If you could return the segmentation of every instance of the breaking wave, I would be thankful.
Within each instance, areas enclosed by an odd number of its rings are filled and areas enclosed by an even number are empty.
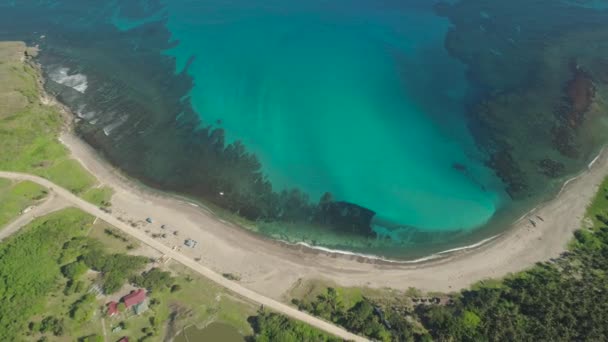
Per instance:
[[[70,74],[70,69],[65,67],[60,67],[55,70],[49,74],[50,78],[55,82],[60,84],[71,88],[79,92],[84,94],[88,87],[88,81],[86,76],[78,73],[74,74]]]

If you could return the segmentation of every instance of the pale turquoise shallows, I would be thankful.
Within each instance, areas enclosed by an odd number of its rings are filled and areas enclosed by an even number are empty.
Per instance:
[[[325,192],[331,192],[336,199],[352,202],[376,211],[378,216],[396,223],[431,231],[444,231],[479,227],[492,217],[504,198],[501,184],[483,164],[467,130],[463,115],[463,98],[467,87],[462,66],[447,55],[442,43],[448,28],[447,21],[434,15],[428,1],[390,1],[380,5],[374,0],[354,1],[293,0],[289,1],[166,1],[169,28],[179,45],[166,53],[177,58],[179,72],[191,56],[196,57],[188,70],[196,82],[191,94],[193,104],[205,124],[215,124],[220,119],[229,141],[240,140],[258,156],[275,189],[297,187],[310,194],[315,201]]]

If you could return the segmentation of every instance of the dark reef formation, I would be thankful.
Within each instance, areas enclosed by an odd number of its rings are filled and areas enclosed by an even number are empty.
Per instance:
[[[375,213],[356,204],[334,201],[329,194],[318,202],[296,189],[277,192],[263,173],[259,160],[239,142],[227,144],[215,117],[204,123],[193,110],[188,97],[194,81],[188,74],[188,65],[176,74],[176,61],[162,52],[175,45],[166,26],[163,3],[159,0],[133,1],[123,0],[95,3],[77,0],[40,1],[24,0],[14,3],[0,2],[0,39],[24,41],[42,46],[40,60],[48,74],[66,66],[70,73],[86,75],[89,87],[85,94],[50,81],[46,88],[79,114],[77,132],[116,166],[151,186],[200,198],[253,221],[274,221],[320,225],[329,229],[374,237],[370,224]],[[448,18],[453,25],[444,42],[450,54],[467,65],[467,75],[472,84],[468,97],[468,122],[479,147],[488,156],[487,163],[505,183],[509,194],[515,199],[524,199],[543,192],[554,179],[579,170],[607,139],[604,100],[608,88],[608,12],[577,6],[554,0],[516,0],[510,1],[463,0],[450,4],[437,4],[437,12]],[[119,16],[146,22],[121,32],[113,23],[119,10]],[[46,9],[45,16],[31,16],[42,6]],[[466,174],[464,166],[454,162],[452,168]],[[402,233],[414,235],[413,228],[405,226]]]
[[[319,205],[298,189],[277,192],[263,173],[259,160],[238,141],[226,144],[224,130],[201,120],[193,110],[188,97],[194,81],[188,74],[188,66],[176,75],[176,61],[162,52],[174,46],[163,17],[122,32],[111,22],[120,7],[120,15],[135,20],[145,19],[163,11],[162,1],[124,1],[95,5],[75,0],[64,0],[46,4],[24,0],[10,10],[10,16],[30,21],[29,25],[17,24],[11,26],[2,13],[9,13],[0,6],[0,39],[23,40],[31,44],[40,44],[42,48],[40,59],[47,76],[61,67],[68,67],[70,74],[80,73],[86,75],[89,87],[84,94],[66,86],[50,81],[46,83],[47,90],[75,111],[78,116],[77,132],[90,144],[103,153],[104,157],[133,177],[151,186],[203,199],[251,221],[276,221],[322,225],[328,228],[373,237],[371,222],[374,212],[354,204],[334,201],[325,197]],[[47,16],[31,18],[30,11],[46,5]]]
[[[374,234],[371,228],[372,224],[372,220],[376,213],[366,208],[351,203],[339,201],[329,201],[325,203],[320,203],[316,221],[336,228],[341,231],[351,233],[368,235],[370,236]]]
[[[566,106],[563,110],[564,118],[570,126],[577,127],[581,125],[584,118],[584,114],[588,112],[593,102],[595,95],[595,87],[591,76],[577,65],[573,67],[573,78],[567,83],[565,91],[566,101]]]
[[[607,94],[607,62],[604,56],[608,55],[608,11],[579,6],[551,0],[528,1],[524,0],[506,1],[463,0],[453,4],[441,3],[436,6],[437,13],[448,18],[453,25],[446,38],[445,45],[451,54],[466,64],[468,78],[474,86],[470,93],[468,115],[469,125],[480,147],[490,156],[487,163],[504,182],[511,197],[515,199],[523,199],[545,191],[551,180],[579,170],[592,156],[600,145],[607,141],[605,104],[598,100],[598,94]]]
[[[590,75],[581,69],[577,64],[572,67],[573,78],[567,82],[564,91],[564,100],[556,111],[558,119],[558,123],[553,129],[553,144],[556,148],[563,156],[576,159],[579,155],[575,134],[584,121],[585,115],[590,109],[595,96],[595,87]]]

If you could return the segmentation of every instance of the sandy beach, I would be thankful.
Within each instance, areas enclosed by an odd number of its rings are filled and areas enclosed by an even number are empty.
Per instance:
[[[217,218],[207,210],[179,198],[148,189],[128,179],[102,159],[91,147],[72,134],[62,133],[61,140],[71,151],[73,155],[105,185],[111,186],[116,192],[112,200],[113,215],[127,222],[138,222],[147,234],[167,234],[157,239],[193,258],[199,258],[202,264],[220,273],[231,273],[240,276],[242,285],[267,296],[278,299],[299,279],[325,279],[344,286],[364,286],[378,288],[406,289],[412,287],[428,291],[455,291],[484,279],[501,277],[558,256],[563,252],[574,231],[580,227],[585,210],[608,170],[608,155],[604,150],[588,170],[566,183],[557,197],[539,206],[518,221],[502,235],[475,248],[462,250],[441,258],[413,264],[398,264],[382,263],[356,256],[340,255],[299,246],[291,246],[262,237]],[[194,249],[183,246],[183,241],[189,237],[200,242]],[[153,217],[153,224],[145,223],[146,217]],[[534,228],[528,218],[534,219],[537,224]]]

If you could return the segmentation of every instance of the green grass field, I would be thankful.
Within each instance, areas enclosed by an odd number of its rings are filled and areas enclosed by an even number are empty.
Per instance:
[[[598,191],[595,196],[591,203],[588,207],[585,216],[585,221],[592,223],[592,228],[596,228],[601,227],[604,223],[597,219],[601,216],[608,217],[608,177],[603,180],[603,181],[599,187]]]
[[[104,296],[98,296],[88,309],[92,311],[91,318],[81,322],[73,318],[74,305],[94,283],[99,283],[102,275],[91,270],[79,277],[78,281],[82,282],[80,291],[66,293],[69,280],[62,275],[61,268],[74,261],[78,254],[85,253],[90,243],[66,257],[66,243],[77,237],[86,237],[101,243],[106,254],[138,254],[138,243],[111,226],[77,209],[69,208],[37,219],[0,245],[0,304],[0,339],[11,340],[37,341],[44,337],[49,341],[74,341],[81,337],[93,335],[103,336],[103,318],[109,342],[125,336],[138,340],[154,330],[151,340],[162,340],[168,336],[173,336],[183,328],[192,325],[202,326],[215,321],[227,323],[235,327],[244,335],[252,335],[252,329],[247,320],[248,316],[255,315],[257,306],[234,296],[205,278],[176,263],[156,264],[161,270],[170,272],[173,278],[170,284],[179,286],[179,290],[171,291],[169,287],[155,290],[150,294],[151,305],[148,311],[138,316],[128,312],[112,317],[105,317],[104,306],[110,299]],[[0,179],[0,189],[17,188],[16,193],[36,194],[32,185],[24,182],[16,184]],[[46,317],[52,317],[61,323],[61,335],[55,335],[50,332],[38,332]],[[127,328],[119,332],[111,331],[122,322]],[[116,294],[117,298],[126,294],[129,290],[123,289]],[[27,302],[28,309],[22,309]],[[30,329],[32,323],[36,328]]]
[[[113,194],[113,190],[107,186],[98,187],[92,188],[82,193],[81,197],[86,200],[101,207],[105,207],[109,205]]]
[[[75,160],[70,158],[68,150],[59,142],[58,137],[65,124],[62,116],[56,108],[42,104],[40,98],[40,91],[38,73],[35,67],[20,60],[25,50],[24,44],[0,42],[0,140],[2,144],[0,151],[0,170],[32,173],[46,178],[97,205],[101,206],[109,202],[112,194],[111,190],[107,188],[96,188],[97,180]]]
[[[47,190],[41,186],[35,183],[27,181],[19,182],[14,182],[4,179],[0,179],[0,229],[13,219],[15,218],[25,209],[44,198],[47,194]]]
[[[101,242],[109,253],[125,253],[131,250],[138,248],[140,245],[139,241],[124,233],[104,221],[98,219],[92,227],[88,235],[88,236]]]
[[[138,338],[142,336],[142,330],[151,327],[150,320],[153,316],[155,322],[164,322],[157,327],[159,340],[168,335],[174,335],[185,327],[191,325],[204,326],[212,322],[222,322],[235,327],[245,336],[253,333],[252,329],[247,320],[249,316],[255,315],[257,306],[241,300],[228,293],[223,289],[179,264],[171,263],[164,269],[170,271],[175,278],[174,283],[180,287],[179,291],[172,293],[168,288],[150,294],[150,298],[158,303],[145,313],[140,316],[131,315],[126,320],[123,314],[106,320],[107,326],[115,326],[122,322],[127,322],[127,329],[116,333],[109,333],[110,340],[117,340],[124,335],[133,338]]]

